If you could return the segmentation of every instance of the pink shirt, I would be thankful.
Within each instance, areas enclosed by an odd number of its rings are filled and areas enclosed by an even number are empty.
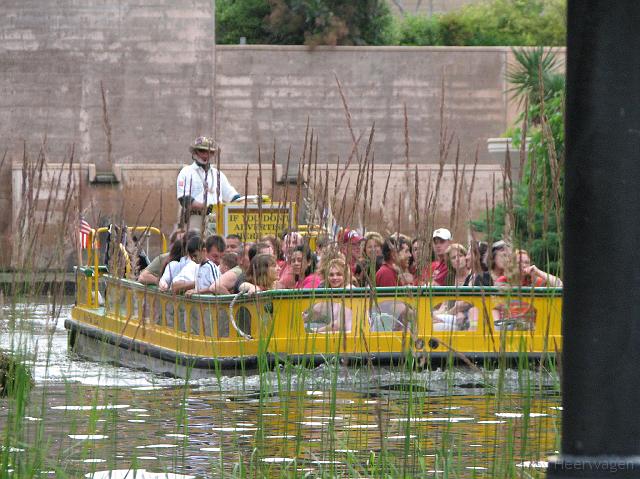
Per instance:
[[[304,289],[308,289],[319,288],[322,282],[322,278],[320,274],[318,273],[313,273],[304,278],[304,279],[302,283],[302,288]]]
[[[291,289],[295,288],[296,284],[295,279],[291,265],[285,263],[285,266],[281,269],[279,277],[279,282],[282,288]]]

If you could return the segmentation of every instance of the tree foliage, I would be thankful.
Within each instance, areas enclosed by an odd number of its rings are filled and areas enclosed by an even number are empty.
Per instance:
[[[556,46],[565,44],[566,28],[566,0],[488,0],[468,5],[458,10],[439,15],[408,15],[397,18],[392,16],[386,0],[216,0],[216,37],[219,44],[237,44],[242,36],[251,44],[366,45],[449,46],[528,46],[537,45]]]
[[[337,0],[217,0],[216,5],[216,13],[217,43],[230,44],[238,43],[240,37],[245,37],[248,43],[278,44],[335,45],[380,45],[388,43],[393,19],[389,8],[385,0],[356,0],[348,2]]]
[[[542,45],[553,46],[564,45],[566,40],[566,0],[489,0],[484,2],[469,5],[457,11],[450,12],[439,17],[442,45],[495,46],[525,46]]]

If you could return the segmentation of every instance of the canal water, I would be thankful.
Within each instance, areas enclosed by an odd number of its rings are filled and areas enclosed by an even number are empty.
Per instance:
[[[70,313],[70,305],[54,306],[45,303],[5,305],[0,320],[0,348],[24,354],[35,375],[35,386],[23,411],[19,402],[0,399],[0,423],[2,427],[0,463],[7,467],[0,477],[172,478],[257,477],[444,477],[466,478],[543,477],[548,456],[555,453],[559,445],[560,405],[557,377],[549,371],[537,370],[455,368],[442,370],[407,371],[396,368],[374,369],[328,364],[312,370],[289,367],[237,377],[218,377],[194,382],[158,376],[151,373],[86,361],[67,352],[64,320]]]

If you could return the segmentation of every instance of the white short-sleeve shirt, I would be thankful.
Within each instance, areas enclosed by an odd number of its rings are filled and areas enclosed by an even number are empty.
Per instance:
[[[190,196],[197,202],[205,203],[205,192],[207,206],[217,204],[219,196],[221,202],[230,202],[238,193],[236,189],[231,185],[224,173],[220,172],[215,168],[210,166],[207,172],[194,161],[191,165],[185,166],[182,168],[177,178],[177,199],[181,198],[185,196]],[[220,181],[220,191],[218,195],[218,176]]]
[[[178,276],[187,263],[192,260],[186,256],[177,261],[171,261],[166,267],[159,282],[160,286],[169,287],[173,284],[172,283]]]
[[[189,259],[187,263],[184,266],[179,273],[173,280],[174,283],[181,282],[195,282],[197,272],[199,267],[198,263],[194,262],[193,260]]]
[[[196,277],[196,285],[197,291],[204,291],[208,289],[212,284],[218,281],[221,275],[218,265],[209,260],[201,265],[199,266]]]

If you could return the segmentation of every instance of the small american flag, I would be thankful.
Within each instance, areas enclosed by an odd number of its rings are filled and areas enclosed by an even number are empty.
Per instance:
[[[80,246],[83,248],[87,248],[88,238],[92,231],[90,224],[81,216],[79,223],[79,231],[78,229]]]

